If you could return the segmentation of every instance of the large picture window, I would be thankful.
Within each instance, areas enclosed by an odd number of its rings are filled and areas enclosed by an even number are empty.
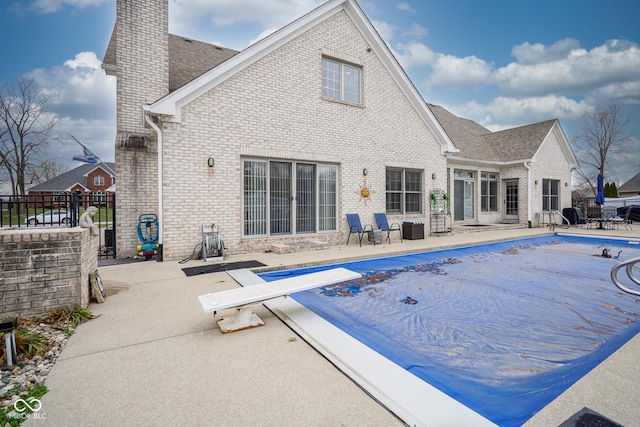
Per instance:
[[[319,231],[335,231],[337,226],[337,166],[299,162],[290,162],[262,160],[244,160],[243,185],[244,200],[243,213],[243,232],[244,236],[277,235],[313,233]]]
[[[397,168],[388,168],[386,172],[386,212],[390,214],[407,213],[422,213],[422,171]]]
[[[498,209],[498,174],[489,172],[481,172],[481,211],[486,212],[496,212]]]
[[[559,210],[559,195],[560,181],[558,180],[543,179],[542,182],[542,210],[546,211]]]
[[[361,68],[346,63],[330,59],[322,58],[322,96],[324,97],[356,104],[361,104]]]

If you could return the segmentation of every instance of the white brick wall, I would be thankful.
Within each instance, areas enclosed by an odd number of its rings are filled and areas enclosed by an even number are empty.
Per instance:
[[[385,211],[385,166],[397,166],[425,169],[425,193],[434,185],[442,187],[446,182],[446,160],[433,136],[407,101],[373,52],[367,52],[367,44],[344,12],[340,13],[293,40],[183,108],[181,124],[164,126],[164,259],[179,259],[187,256],[201,239],[200,224],[218,223],[229,253],[267,250],[271,243],[303,238],[311,238],[342,245],[346,239],[345,213],[358,212],[364,223],[374,223],[373,212]],[[339,165],[339,232],[267,239],[242,238],[242,179],[241,160],[243,156],[258,158],[278,158],[302,161],[335,163]],[[321,61],[323,48],[356,58],[363,64],[364,107],[355,107],[321,99]],[[369,200],[363,200],[359,193],[364,181],[362,169],[368,168],[366,183],[373,192]],[[207,167],[207,157],[215,157],[215,168]],[[431,172],[437,173],[438,179],[432,185]],[[392,217],[392,221],[401,221],[402,217]]]

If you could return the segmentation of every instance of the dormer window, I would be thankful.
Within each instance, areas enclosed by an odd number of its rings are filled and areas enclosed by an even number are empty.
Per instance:
[[[362,96],[362,81],[361,77],[362,73],[362,68],[341,61],[327,58],[322,58],[322,96],[328,99],[346,102],[353,104],[361,104]]]

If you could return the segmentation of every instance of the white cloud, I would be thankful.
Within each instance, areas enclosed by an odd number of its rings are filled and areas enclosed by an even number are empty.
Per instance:
[[[403,35],[412,37],[421,38],[425,37],[428,33],[428,28],[424,27],[417,23],[413,23],[409,29],[407,31],[403,32]]]
[[[397,45],[398,51],[394,51],[394,54],[404,69],[408,68],[422,66],[431,66],[436,60],[438,54],[429,49],[425,44],[416,41],[412,41],[406,44],[401,44]]]
[[[112,77],[108,77],[100,67],[101,63],[94,52],[81,52],[72,59],[65,61],[63,66],[59,66],[48,69],[35,69],[24,76],[33,80],[42,94],[48,97],[47,112],[55,116],[58,122],[54,131],[65,141],[60,150],[54,150],[60,161],[70,163],[74,154],[78,154],[78,145],[74,142],[70,143],[66,133],[71,133],[83,142],[103,160],[112,161],[114,156],[116,96],[116,80]]]
[[[257,23],[263,28],[280,28],[312,10],[322,4],[324,0],[292,0],[274,1],[252,0],[169,0],[169,25],[173,32],[186,35],[200,22],[207,21],[215,27],[221,27],[245,23]]]
[[[78,8],[81,8],[93,6],[97,6],[111,0],[34,0],[29,6],[29,8],[35,10],[36,12],[44,14],[56,12],[66,6],[70,6]]]
[[[492,65],[474,56],[462,58],[434,52],[424,44],[416,41],[412,41],[406,44],[401,44],[397,46],[398,51],[394,53],[403,67],[408,68],[424,66],[429,66],[432,70],[427,79],[426,87],[434,89],[454,88],[487,83],[491,75]]]
[[[397,4],[397,8],[402,11],[411,13],[415,12],[413,8],[412,8],[410,4],[402,2]]]
[[[384,41],[388,43],[394,36],[395,28],[391,25],[383,21],[371,21],[376,30]]]
[[[609,97],[613,99],[621,99],[625,97],[624,84],[640,82],[640,46],[636,43],[619,40],[611,40],[589,51],[581,49],[560,49],[558,43],[548,48],[539,46],[526,52],[524,48],[516,56],[530,62],[536,59],[544,62],[528,63],[512,63],[494,72],[493,80],[504,95],[525,96],[549,93],[582,95],[589,94],[595,97],[601,88],[613,85],[609,90]],[[551,58],[557,58],[561,50],[565,55],[559,59],[549,60]],[[616,88],[622,89],[618,94],[610,92]]]
[[[512,54],[520,64],[532,64],[555,61],[566,58],[568,56],[574,51],[579,50],[579,42],[576,40],[571,38],[567,38],[556,42],[549,47],[539,43],[533,44],[526,42],[520,45],[515,46],[512,50]]]
[[[573,120],[580,119],[585,112],[592,111],[593,107],[582,101],[575,101],[562,96],[546,95],[547,96],[523,98],[497,97],[486,104],[482,104],[475,101],[470,101],[461,105],[450,107],[450,110],[461,117],[469,118],[494,131],[555,118],[562,120]]]
[[[450,55],[438,54],[436,62],[432,64],[433,72],[428,78],[426,84],[428,88],[442,89],[443,88],[457,88],[467,86],[474,86],[480,84],[486,84],[491,75],[492,69],[492,65],[474,56],[469,56],[464,58],[460,58]]]

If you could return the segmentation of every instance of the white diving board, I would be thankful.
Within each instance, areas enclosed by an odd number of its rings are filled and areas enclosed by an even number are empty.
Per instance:
[[[231,289],[198,296],[202,308],[205,313],[213,313],[222,332],[226,333],[263,325],[262,321],[253,311],[254,306],[268,300],[319,287],[331,285],[345,281],[359,279],[363,275],[341,267],[329,270],[316,272],[294,277],[268,282],[264,281],[249,270],[232,270],[227,273],[244,287]],[[236,312],[234,316],[224,318],[215,316],[219,310],[235,308]]]

